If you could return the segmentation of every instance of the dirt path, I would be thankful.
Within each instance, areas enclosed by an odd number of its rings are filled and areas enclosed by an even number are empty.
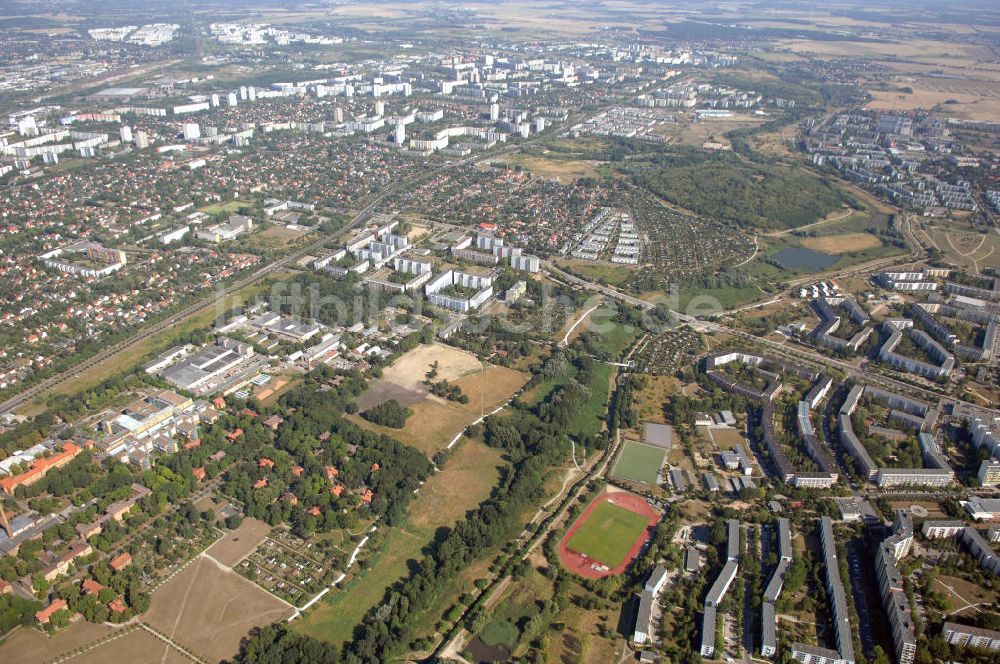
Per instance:
[[[584,312],[568,329],[560,342],[560,346],[567,346],[569,342],[569,338],[575,329],[588,318],[591,313],[601,306],[602,302],[599,302],[589,309]]]
[[[767,237],[778,237],[798,231],[802,231],[846,218],[856,211],[852,208],[847,208],[838,214],[834,214],[815,222],[805,225],[767,233],[764,235]]]

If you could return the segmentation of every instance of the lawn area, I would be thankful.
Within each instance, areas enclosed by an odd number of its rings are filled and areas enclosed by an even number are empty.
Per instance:
[[[573,436],[584,438],[596,434],[601,431],[604,422],[602,418],[607,410],[607,403],[609,395],[611,375],[613,367],[602,363],[596,364],[593,372],[594,378],[593,383],[589,386],[591,395],[589,400],[577,413],[568,428],[568,433]]]
[[[339,644],[352,639],[354,627],[360,623],[371,608],[382,602],[386,588],[408,573],[410,563],[421,558],[426,547],[430,545],[439,529],[452,526],[488,497],[499,478],[500,456],[498,452],[475,440],[463,438],[442,470],[431,477],[421,488],[409,508],[406,522],[389,530],[377,551],[361,565],[361,571],[343,587],[330,593],[299,620],[292,622],[293,629],[328,642]]]
[[[576,374],[575,367],[571,367],[571,370],[567,370],[563,375],[542,381],[523,394],[525,403],[534,406],[543,401],[558,387],[567,383]]]
[[[567,548],[582,554],[612,568],[618,567],[628,554],[634,544],[647,527],[648,523],[647,517],[606,501],[601,501],[580,525],[567,544]]]
[[[512,652],[520,638],[520,633],[517,627],[509,621],[504,619],[493,619],[486,627],[480,636],[483,642],[490,646],[502,645]]]
[[[638,330],[612,321],[616,314],[615,309],[602,306],[591,314],[588,332],[592,333],[598,340],[597,346],[612,358],[619,358],[624,351],[634,340],[638,334]]]
[[[656,447],[633,441],[626,441],[621,455],[612,472],[613,476],[650,485],[656,485],[659,472],[664,460],[665,452],[662,448]]]
[[[558,262],[559,266],[575,273],[581,277],[591,281],[602,281],[613,286],[619,286],[629,279],[636,268],[604,262],[581,260],[564,260]]]
[[[478,636],[481,641],[489,646],[502,646],[512,653],[517,652],[519,643],[526,637],[530,638],[537,635],[523,635],[521,631],[530,619],[538,614],[540,603],[552,597],[553,589],[551,580],[532,568],[524,578],[515,578],[505,591],[501,600],[497,603],[491,620]]]
[[[238,212],[242,209],[252,207],[252,204],[244,201],[234,200],[224,203],[217,203],[203,208],[199,211],[209,215],[215,215]]]
[[[705,314],[711,311],[726,310],[740,306],[768,296],[755,286],[742,287],[704,288],[682,287],[679,293],[678,302],[679,312],[691,315]]]

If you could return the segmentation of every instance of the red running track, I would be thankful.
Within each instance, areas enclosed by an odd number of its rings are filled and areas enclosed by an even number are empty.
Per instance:
[[[562,563],[568,570],[586,578],[598,579],[621,574],[635,559],[645,544],[649,541],[660,519],[660,513],[641,497],[630,493],[619,492],[605,494],[592,501],[565,534],[558,544],[558,552]],[[596,561],[568,548],[567,544],[577,530],[589,517],[598,504],[605,501],[647,517],[647,527],[637,539],[619,566],[612,569],[608,569]]]

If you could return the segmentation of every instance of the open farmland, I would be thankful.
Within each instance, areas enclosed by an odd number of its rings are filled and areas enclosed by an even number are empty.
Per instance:
[[[158,589],[152,596],[151,608],[145,617],[146,622],[198,655],[216,661],[230,658],[237,653],[241,639],[252,628],[285,619],[292,614],[293,609],[225,566],[205,556],[200,556],[183,571]]]

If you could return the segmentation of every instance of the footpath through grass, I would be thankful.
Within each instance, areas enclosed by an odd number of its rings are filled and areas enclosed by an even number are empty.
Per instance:
[[[382,602],[387,588],[396,581],[408,575],[411,561],[419,560],[433,540],[439,528],[452,526],[487,498],[499,479],[500,454],[477,441],[464,438],[443,468],[426,482],[409,507],[405,522],[390,529],[376,552],[368,560],[361,559],[361,571],[344,586],[333,590],[299,619],[291,623],[292,629],[330,643],[341,644],[353,638],[353,630],[367,615],[368,611]]]

